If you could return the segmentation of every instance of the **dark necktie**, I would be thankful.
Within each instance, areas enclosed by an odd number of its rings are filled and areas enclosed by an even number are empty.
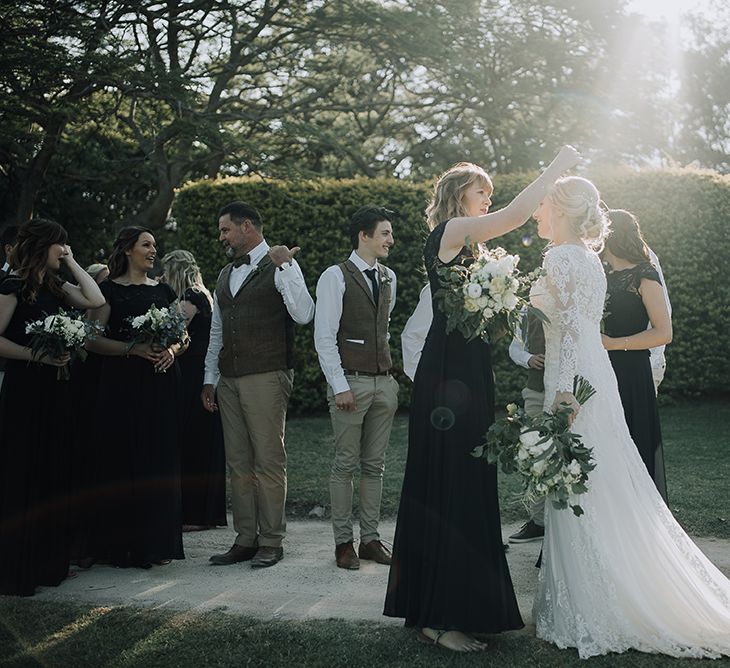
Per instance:
[[[245,264],[250,264],[250,254],[245,254],[238,257],[233,258],[233,264],[234,268],[238,268]]]
[[[364,273],[367,275],[371,282],[374,301],[376,306],[378,306],[379,298],[379,286],[378,282],[376,278],[376,269],[374,268],[364,270]]]

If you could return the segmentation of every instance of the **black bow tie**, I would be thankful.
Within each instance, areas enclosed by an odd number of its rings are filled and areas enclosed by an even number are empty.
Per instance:
[[[233,259],[233,264],[234,268],[238,268],[243,265],[251,263],[250,254],[244,254],[244,255],[237,257]]]

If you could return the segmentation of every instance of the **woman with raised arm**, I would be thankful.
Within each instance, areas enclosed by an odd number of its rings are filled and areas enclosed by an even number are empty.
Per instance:
[[[405,618],[405,626],[419,629],[419,639],[461,652],[486,650],[487,644],[473,635],[519,628],[523,625],[512,587],[501,536],[496,467],[471,456],[471,451],[481,444],[494,416],[494,384],[489,344],[479,339],[468,341],[457,331],[446,335],[446,316],[434,305],[434,315],[414,380],[410,411],[408,456],[403,484],[384,615]],[[533,182],[506,207],[495,213],[488,213],[493,184],[484,170],[470,163],[459,163],[439,177],[426,215],[431,232],[425,244],[424,258],[433,296],[442,288],[438,269],[474,260],[466,241],[483,243],[524,225],[543,196],[564,171],[578,163],[578,153],[566,146],[540,177]]]
[[[545,273],[532,287],[531,300],[550,320],[545,326],[545,410],[564,403],[573,407],[572,428],[592,450],[596,468],[589,474],[588,491],[576,499],[585,513],[579,517],[546,503],[544,551],[533,611],[537,636],[564,648],[576,648],[581,659],[630,649],[685,658],[730,656],[730,582],[705,556],[682,529],[664,503],[638,453],[627,426],[615,375],[600,333],[607,280],[598,254],[608,229],[596,187],[585,179],[571,177],[560,180],[535,212],[540,237],[552,240],[543,262]],[[572,392],[575,375],[586,378],[596,390],[596,395],[580,407]]]
[[[107,303],[90,314],[106,328],[105,334],[87,344],[90,350],[104,356],[100,378],[97,433],[101,441],[98,447],[97,476],[98,511],[95,534],[91,541],[95,557],[108,560],[115,566],[146,568],[184,558],[182,544],[179,465],[180,375],[175,359],[184,350],[180,343],[159,351],[148,343],[132,343],[133,335],[130,320],[146,313],[153,304],[159,309],[170,306],[178,298],[170,287],[149,277],[157,254],[155,238],[150,231],[141,227],[126,227],[119,232],[109,259],[110,276],[101,287]]]
[[[69,570],[69,498],[71,474],[73,425],[68,418],[73,408],[68,383],[57,379],[58,368],[69,363],[70,355],[35,358],[30,347],[31,335],[25,332],[27,324],[58,312],[60,308],[95,308],[104,303],[104,299],[96,283],[77,263],[68,244],[65,228],[52,221],[35,219],[21,225],[13,252],[13,271],[0,281],[0,356],[9,360],[0,396],[0,594],[30,596],[38,585],[58,585],[67,577]],[[67,283],[57,274],[63,263],[79,285]]]

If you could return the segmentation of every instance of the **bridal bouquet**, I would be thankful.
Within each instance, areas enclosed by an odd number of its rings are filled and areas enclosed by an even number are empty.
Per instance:
[[[487,250],[471,244],[475,259],[470,265],[463,264],[441,267],[437,270],[442,280],[443,287],[436,292],[436,302],[447,317],[446,332],[451,333],[457,329],[468,341],[479,337],[485,341],[496,338],[508,331],[515,333],[523,320],[524,311],[531,311],[543,321],[547,320],[541,312],[530,305],[527,300],[530,287],[543,271],[539,268],[529,274],[521,274],[517,268],[520,256],[508,254],[502,247]]]
[[[167,348],[171,345],[184,342],[187,337],[186,323],[184,315],[177,309],[178,302],[174,301],[169,307],[158,308],[153,304],[144,315],[128,318],[133,332],[133,337],[129,343],[128,350],[138,343],[148,343],[161,349]]]
[[[545,412],[535,418],[530,418],[523,409],[511,403],[507,408],[507,417],[496,421],[489,429],[486,435],[486,445],[480,446],[473,451],[473,456],[486,458],[490,464],[499,463],[504,473],[519,473],[524,485],[523,503],[528,507],[539,497],[546,495],[556,509],[571,508],[576,516],[582,515],[583,511],[575,497],[588,491],[588,473],[595,468],[591,449],[584,445],[579,435],[570,431],[568,419],[571,413],[570,408],[564,405],[551,413]],[[581,406],[595,394],[595,390],[585,378],[577,375],[574,380],[574,395]]]
[[[87,355],[84,345],[86,341],[94,339],[102,331],[99,322],[87,320],[79,315],[72,313],[66,313],[62,308],[58,312],[43,319],[27,323],[25,330],[27,334],[31,334],[30,346],[33,360],[38,360],[46,355],[50,357],[59,357],[68,352],[84,361]],[[58,368],[57,380],[66,380],[70,379],[69,363]]]

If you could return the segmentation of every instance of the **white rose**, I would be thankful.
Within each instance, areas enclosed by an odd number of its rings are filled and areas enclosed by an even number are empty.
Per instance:
[[[466,296],[472,299],[478,299],[482,294],[482,287],[477,283],[472,282],[468,284],[465,288]]]
[[[479,311],[479,307],[476,301],[475,301],[471,299],[466,299],[464,303],[465,309],[468,311],[473,313]]]
[[[52,330],[53,324],[55,320],[56,316],[50,315],[45,318],[43,322],[44,329],[50,331]]]
[[[477,304],[480,309],[484,309],[488,307],[490,302],[489,296],[485,295],[480,297],[476,300]]]
[[[537,431],[525,431],[520,434],[519,438],[520,442],[523,446],[527,448],[535,446],[541,437]]]
[[[498,265],[498,261],[490,260],[485,263],[483,271],[487,274],[493,277],[497,273]]]
[[[517,297],[513,294],[508,294],[504,299],[504,305],[507,309],[511,311],[515,309],[518,303]]]
[[[504,280],[500,278],[495,278],[489,287],[489,291],[494,295],[501,295],[504,291]]]
[[[536,444],[529,447],[530,452],[535,456],[539,456],[548,450],[552,447],[552,440],[549,440],[542,443]]]
[[[497,264],[498,265],[497,272],[501,275],[506,276],[512,274],[514,271],[518,260],[517,256],[511,255],[506,255],[500,259]]]

